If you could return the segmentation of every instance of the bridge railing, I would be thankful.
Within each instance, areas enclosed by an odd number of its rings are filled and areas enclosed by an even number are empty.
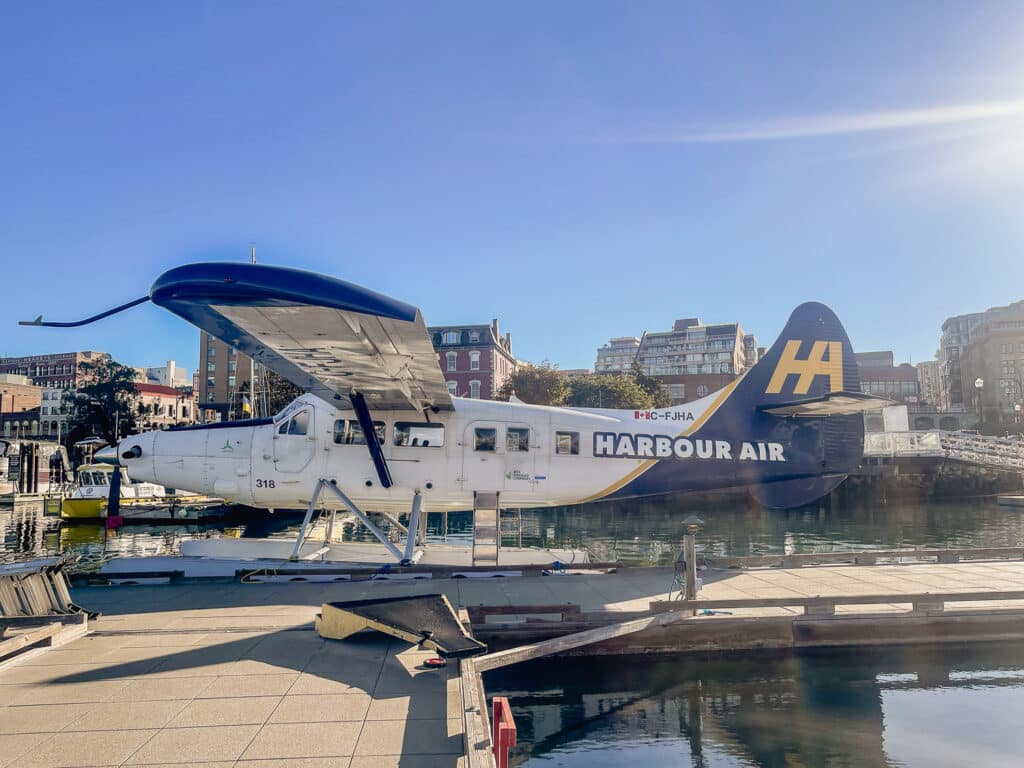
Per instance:
[[[923,431],[865,433],[864,444],[864,457],[891,457],[934,456],[951,458],[972,463],[1006,469],[1024,470],[1024,442],[1017,439],[965,434],[940,430],[927,430]]]

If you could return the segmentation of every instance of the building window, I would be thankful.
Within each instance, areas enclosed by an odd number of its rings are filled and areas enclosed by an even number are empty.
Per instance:
[[[454,397],[457,396],[457,382],[453,381],[447,381],[446,383],[449,394]]]
[[[506,452],[527,452],[529,449],[529,428],[521,428],[509,427],[506,431]]]
[[[234,347],[228,349],[228,355],[233,357],[238,353]]]
[[[214,392],[212,389],[208,389],[206,393],[206,402],[213,402],[214,400]]]
[[[685,384],[669,384],[668,388],[670,396],[676,400],[681,400],[685,399]]]
[[[237,360],[229,360],[228,367],[229,373],[234,374],[237,369]]]
[[[444,344],[455,344],[459,343],[459,338],[460,334],[456,331],[448,331],[444,333]]]
[[[703,384],[699,384],[696,391],[698,397],[705,397],[708,393],[708,387]]]
[[[216,347],[212,344],[208,344],[207,349],[207,357],[212,358],[216,356]]]
[[[229,376],[227,380],[229,388],[234,388],[236,385],[236,377],[234,376]]]
[[[470,370],[476,371],[480,369],[480,352],[476,351],[472,351],[470,354]]]
[[[474,399],[480,399],[481,382],[477,380],[470,381],[470,397]]]
[[[435,423],[396,422],[394,430],[394,445],[399,446],[424,447],[442,447],[444,443],[444,425]]]
[[[494,428],[475,428],[474,433],[474,450],[484,452],[495,452],[496,448],[496,440],[497,430]]]
[[[208,372],[215,372],[216,368],[216,366],[214,362],[208,362],[207,368]]]
[[[470,343],[478,343],[480,339],[480,335],[479,331],[469,331],[469,339]]]
[[[555,453],[559,455],[579,455],[579,433],[567,431],[556,431],[555,436]]]
[[[453,371],[457,370],[457,352],[446,352],[447,370],[449,371]]]

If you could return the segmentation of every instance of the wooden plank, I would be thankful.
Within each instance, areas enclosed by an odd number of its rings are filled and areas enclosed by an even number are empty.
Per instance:
[[[61,623],[53,623],[21,634],[0,642],[0,659],[8,656],[17,651],[48,639],[60,632],[63,627]]]
[[[720,567],[746,568],[788,566],[797,567],[804,565],[839,563],[872,564],[879,559],[914,559],[935,558],[964,559],[993,558],[1024,558],[1024,547],[989,547],[984,548],[932,549],[919,548],[891,550],[875,550],[754,556],[721,557],[704,554],[698,556]]]
[[[487,713],[486,701],[480,671],[476,668],[474,659],[464,658],[459,661],[460,677],[460,685],[462,697],[465,752],[467,758],[468,768],[493,768],[494,764],[491,743],[489,720]]]
[[[503,651],[476,657],[474,663],[477,671],[482,672],[525,661],[563,652],[580,647],[643,631],[653,627],[658,627],[690,617],[692,609],[665,612],[642,618],[614,624]]]
[[[680,611],[686,609],[699,610],[703,609],[816,607],[843,605],[880,604],[898,604],[1024,600],[1024,590],[1006,591],[944,592],[923,593],[823,596],[803,596],[767,598],[698,599],[691,601],[651,601],[650,606],[651,611]]]

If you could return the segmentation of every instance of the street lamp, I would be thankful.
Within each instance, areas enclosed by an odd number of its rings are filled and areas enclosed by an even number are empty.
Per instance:
[[[974,383],[976,390],[977,396],[979,423],[979,432],[981,427],[981,423],[983,419],[982,391],[984,384],[983,378],[977,377]]]

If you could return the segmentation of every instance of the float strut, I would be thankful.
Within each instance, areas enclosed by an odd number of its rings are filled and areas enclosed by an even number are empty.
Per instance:
[[[365,513],[361,510],[343,493],[334,480],[328,481],[320,479],[320,486],[325,488],[337,496],[351,513],[356,516],[375,538],[386,547],[399,563],[404,560],[403,553],[388,538],[368,517]]]
[[[420,535],[421,499],[420,491],[416,490],[414,494],[406,538],[404,559],[402,561],[411,563],[415,546]]]
[[[292,552],[289,558],[291,560],[296,560],[307,535],[309,527],[317,501],[323,486],[324,482],[321,478],[317,483],[316,487],[309,503]]]

